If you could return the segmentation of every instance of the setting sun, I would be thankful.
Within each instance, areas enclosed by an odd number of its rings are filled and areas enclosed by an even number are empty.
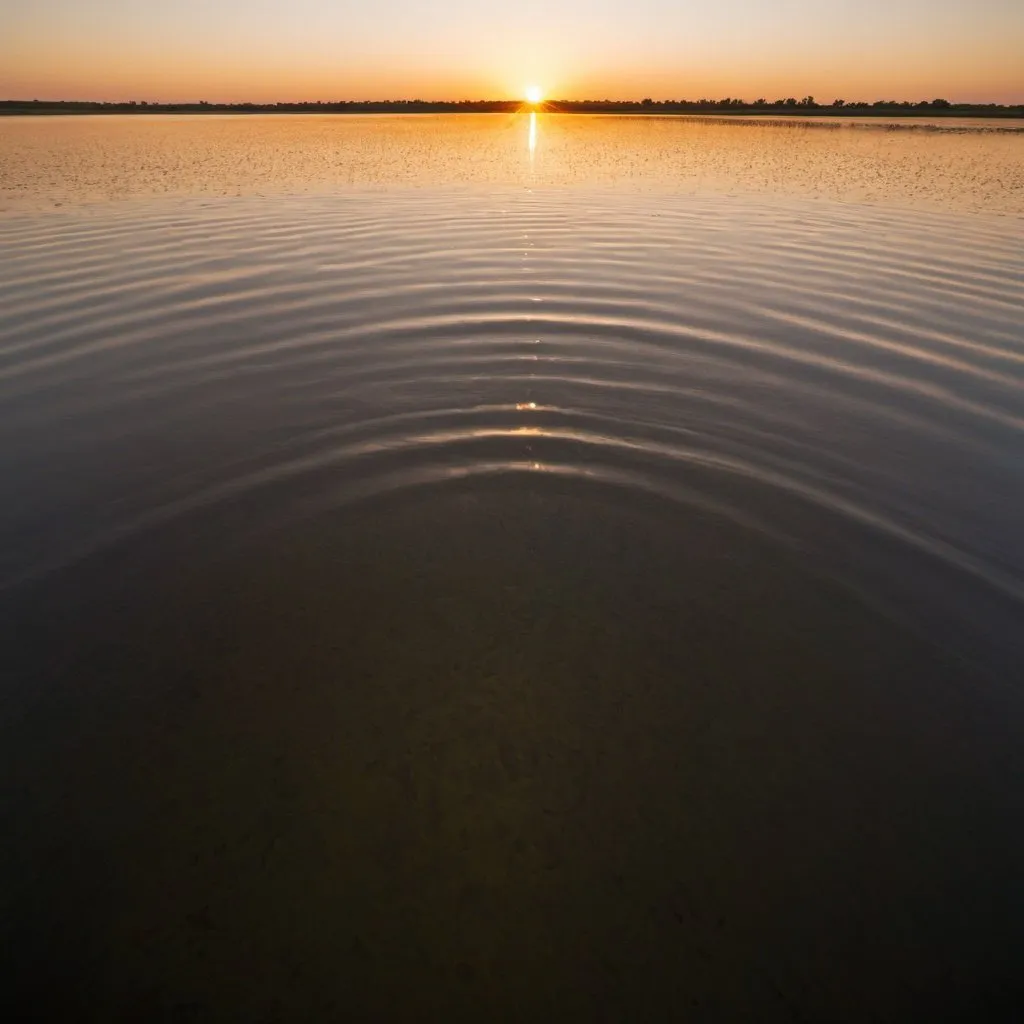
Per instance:
[[[528,103],[535,105],[540,103],[543,97],[543,92],[540,86],[534,85],[530,85],[525,90],[525,97]]]

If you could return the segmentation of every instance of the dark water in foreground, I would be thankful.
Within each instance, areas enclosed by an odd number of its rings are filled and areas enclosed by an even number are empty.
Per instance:
[[[1019,218],[697,190],[692,194],[590,185],[536,188],[489,182],[486,187],[339,189],[323,195],[162,200],[44,214],[17,210],[0,225],[0,621],[3,663],[0,901],[4,996],[40,1019],[205,1020],[1013,1020],[1024,1003],[1018,969],[1024,947],[1024,696],[1023,260]]]

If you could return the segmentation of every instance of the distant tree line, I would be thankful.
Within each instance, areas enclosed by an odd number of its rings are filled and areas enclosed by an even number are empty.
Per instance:
[[[751,102],[736,98],[727,98],[718,100],[702,99],[695,101],[656,101],[644,98],[641,105],[647,107],[684,105],[718,109],[752,109],[759,110],[781,108],[796,109],[804,112],[810,110],[825,112],[838,109],[891,110],[925,111],[929,113],[951,111],[955,106],[945,99],[923,100],[917,102],[892,100],[864,101],[847,101],[843,99],[836,99],[830,104],[823,105],[816,102],[813,96],[809,95],[799,99],[792,97],[770,100],[759,98]],[[955,109],[992,109],[1000,111],[1008,110],[1019,111],[1022,107],[1006,107],[992,104],[988,105],[960,104]]]
[[[1024,105],[961,104],[942,99],[914,101],[880,100],[868,102],[839,99],[822,105],[809,95],[802,98],[790,97],[771,100],[762,97],[750,102],[739,98],[659,100],[647,98],[640,101],[596,100],[563,100],[544,103],[538,108],[549,112],[608,113],[678,113],[842,115],[872,116],[881,115],[919,116],[1024,117]],[[416,99],[373,101],[315,101],[262,104],[252,103],[154,103],[145,101],[109,102],[25,100],[0,100],[0,114],[195,113],[374,113],[514,112],[525,106],[519,101],[466,100],[441,102]]]

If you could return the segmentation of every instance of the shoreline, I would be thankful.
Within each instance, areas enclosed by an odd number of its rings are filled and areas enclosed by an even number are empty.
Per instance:
[[[549,114],[602,114],[684,115],[729,118],[737,117],[822,119],[865,118],[953,119],[971,118],[997,120],[1024,119],[1024,105],[1009,106],[957,104],[935,106],[931,104],[887,104],[883,106],[831,106],[721,105],[709,103],[576,101],[551,102],[534,106],[513,101],[424,102],[410,101],[249,104],[178,103],[103,103],[83,101],[10,101],[0,101],[0,117],[71,115],[296,114],[405,114],[504,113],[535,112]]]

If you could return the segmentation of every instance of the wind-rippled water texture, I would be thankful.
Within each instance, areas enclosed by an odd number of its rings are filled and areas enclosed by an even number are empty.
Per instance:
[[[957,131],[529,117],[122,120],[0,125],[0,416],[0,597],[5,649],[2,907],[13,994],[82,1019],[1012,1019],[1021,1005],[1024,619],[1024,257],[1020,133]],[[174,188],[154,187],[136,155],[175,152]],[[461,171],[449,180],[431,129],[442,132]],[[29,180],[32,145],[47,174]]]

